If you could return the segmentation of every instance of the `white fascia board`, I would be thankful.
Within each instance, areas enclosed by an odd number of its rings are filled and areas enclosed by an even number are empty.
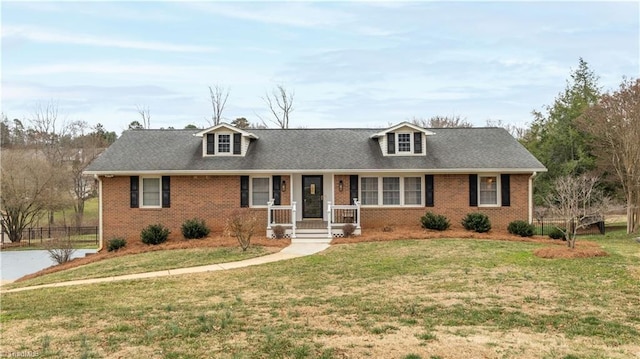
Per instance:
[[[183,175],[187,176],[200,175],[240,175],[261,174],[276,174],[280,173],[289,174],[321,174],[325,173],[342,174],[367,173],[418,173],[441,174],[493,173],[528,174],[536,172],[546,172],[547,168],[524,168],[520,169],[508,168],[471,168],[445,169],[413,168],[411,169],[307,169],[303,170],[287,169],[236,170],[152,170],[130,171],[85,171],[84,175],[111,176],[152,175]]]
[[[193,135],[193,136],[198,137],[202,137],[206,134],[217,130],[221,128],[225,128],[233,132],[239,133],[246,137],[254,139],[259,139],[257,138],[259,137],[252,133],[248,132],[236,127],[226,123],[220,123],[220,124],[208,128],[194,134]]]
[[[370,136],[372,138],[377,138],[382,137],[386,135],[386,133],[393,132],[398,129],[402,127],[409,127],[417,131],[422,132],[427,136],[434,135],[435,135],[435,133],[419,126],[413,124],[406,121],[403,122],[382,131],[377,133]]]

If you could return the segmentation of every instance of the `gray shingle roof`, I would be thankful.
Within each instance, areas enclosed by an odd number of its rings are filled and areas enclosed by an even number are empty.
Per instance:
[[[431,129],[436,134],[426,138],[426,156],[383,156],[378,141],[369,137],[382,129],[255,129],[249,130],[260,138],[251,142],[246,156],[202,157],[202,138],[192,135],[200,130],[139,130],[127,131],[86,169],[86,173],[93,174],[148,172],[234,171],[245,172],[249,171],[360,170],[366,171],[377,170],[430,170],[436,172],[474,170],[508,170],[516,172],[545,171],[544,166],[505,130],[500,128],[450,128],[446,129]]]

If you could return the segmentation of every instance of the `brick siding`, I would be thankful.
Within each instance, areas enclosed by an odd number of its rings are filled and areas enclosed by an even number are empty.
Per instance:
[[[149,224],[160,223],[168,227],[174,236],[181,236],[180,227],[185,220],[196,217],[204,219],[214,232],[222,232],[229,215],[240,206],[240,176],[171,176],[171,207],[162,209],[130,208],[130,177],[102,178],[103,220],[103,237],[105,241],[117,236],[133,239],[139,238],[141,230]],[[447,216],[450,220],[453,228],[461,228],[460,221],[468,212],[482,212],[488,215],[495,229],[506,229],[508,223],[514,220],[528,220],[528,183],[529,175],[511,175],[511,207],[469,207],[469,193],[468,174],[459,175],[434,175],[435,207],[403,208],[363,208],[361,215],[362,227],[365,232],[367,228],[379,228],[385,226],[403,226],[420,227],[419,219],[427,210]],[[349,193],[350,177],[346,175],[335,175],[335,204],[350,204]],[[283,205],[290,205],[291,177],[282,175],[281,179],[286,181],[287,188],[281,195]],[[259,216],[262,227],[266,229],[266,209],[251,209]],[[343,180],[343,192],[338,191],[338,183]]]
[[[469,207],[469,178],[467,174],[454,175],[434,175],[434,207],[408,208],[363,208],[361,215],[362,229],[389,226],[395,227],[404,226],[420,227],[419,219],[427,210],[439,214],[444,215],[450,220],[452,228],[462,229],[461,220],[466,214],[472,212],[481,212],[487,214],[494,229],[505,230],[510,222],[516,220],[528,220],[528,182],[530,175],[510,175],[510,186],[511,202],[509,207]]]

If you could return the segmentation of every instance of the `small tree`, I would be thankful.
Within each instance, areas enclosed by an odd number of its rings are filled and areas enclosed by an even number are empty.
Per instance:
[[[238,209],[231,214],[227,220],[226,229],[227,234],[237,239],[243,251],[246,251],[250,244],[251,237],[254,235],[258,225],[258,220],[255,214],[248,209]]]
[[[568,245],[571,249],[575,248],[576,237],[579,229],[585,228],[603,219],[603,214],[608,206],[609,200],[597,186],[598,178],[593,176],[583,175],[576,177],[567,175],[557,178],[553,183],[553,190],[547,198],[547,203],[552,214],[557,217],[561,218],[565,223],[564,228],[558,228],[563,232]]]

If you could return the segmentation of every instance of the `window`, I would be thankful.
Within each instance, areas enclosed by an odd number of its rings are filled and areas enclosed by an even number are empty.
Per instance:
[[[269,178],[252,178],[252,206],[266,206],[269,199]]]
[[[479,205],[498,205],[497,176],[480,176],[479,179]]]
[[[230,145],[230,135],[228,134],[219,134],[218,137],[218,152],[221,153],[229,153],[231,148]]]
[[[383,177],[383,205],[400,205],[400,177]]]
[[[378,205],[378,177],[363,177],[361,180],[361,196],[363,205]]]
[[[422,177],[400,177],[365,177],[361,178],[360,196],[362,205],[377,206],[419,206],[423,204],[422,181]]]
[[[142,207],[160,207],[161,188],[160,183],[160,178],[142,178]]]
[[[398,152],[411,152],[411,134],[407,133],[401,133],[397,135],[399,136],[397,141],[398,145]]]
[[[404,205],[419,205],[422,203],[421,186],[421,177],[404,177]]]

